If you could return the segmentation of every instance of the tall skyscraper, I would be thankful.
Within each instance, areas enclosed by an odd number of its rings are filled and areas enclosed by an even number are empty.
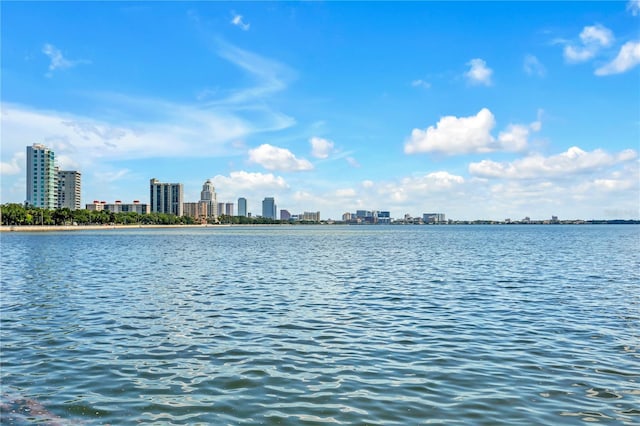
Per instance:
[[[225,203],[225,214],[228,216],[234,216],[234,204],[232,203]]]
[[[183,185],[179,183],[162,183],[154,178],[150,180],[150,197],[151,211],[154,213],[164,213],[179,216],[183,216]]]
[[[273,197],[265,197],[262,203],[262,217],[272,219],[277,219],[277,207],[275,201]]]
[[[200,202],[207,202],[207,213],[209,217],[217,218],[219,212],[217,206],[217,199],[214,185],[209,178],[203,185],[201,193],[201,197]]]
[[[57,170],[55,164],[55,156],[54,152],[42,144],[34,144],[31,146],[27,146],[27,161],[26,168],[27,172],[26,193],[26,204],[36,207],[48,209],[53,209],[57,208]]]
[[[67,208],[71,210],[76,210],[81,209],[81,173],[77,171],[58,171],[58,176],[57,180],[58,184],[58,199],[57,208]]]
[[[246,217],[247,215],[247,202],[246,198],[242,197],[241,196],[238,200],[238,216],[241,216]]]

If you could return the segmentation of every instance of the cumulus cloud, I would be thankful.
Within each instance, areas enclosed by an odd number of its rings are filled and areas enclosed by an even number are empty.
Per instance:
[[[631,69],[640,64],[640,41],[629,41],[622,46],[617,56],[609,63],[595,70],[595,74],[599,76],[603,76],[623,73]]]
[[[250,24],[243,21],[243,16],[235,13],[236,12],[232,12],[232,19],[230,23],[236,26],[245,31],[248,31],[250,28]]]
[[[283,177],[274,175],[270,173],[267,174],[242,171],[234,171],[229,174],[229,176],[217,175],[211,179],[216,188],[225,190],[226,192],[234,194],[241,194],[246,191],[259,190],[278,190],[287,189],[289,186]]]
[[[640,15],[640,0],[629,0],[626,7],[627,11],[629,11],[633,16],[637,16]]]
[[[544,77],[546,74],[546,69],[542,63],[538,59],[535,55],[527,54],[524,59],[523,67],[526,74],[540,77]]]
[[[589,152],[584,151],[577,147],[571,147],[565,152],[557,155],[546,157],[536,154],[510,162],[497,162],[490,160],[485,160],[469,164],[469,170],[470,174],[481,177],[492,178],[521,179],[530,179],[554,177],[564,177],[601,169],[630,161],[636,159],[638,155],[636,151],[628,149],[615,154],[610,154],[600,149]]]
[[[466,64],[471,68],[465,73],[466,78],[471,84],[484,85],[488,86],[492,84],[491,77],[494,71],[487,66],[485,61],[476,57]]]
[[[312,149],[312,155],[317,158],[323,159],[328,158],[332,151],[334,147],[334,143],[331,141],[323,138],[317,137],[313,137],[308,141],[311,145]]]
[[[350,188],[345,188],[347,189],[339,189],[335,191],[335,196],[338,197],[347,197],[345,198],[355,197],[357,194],[355,190]]]
[[[268,170],[293,171],[304,171],[313,169],[313,165],[306,159],[298,159],[293,153],[286,149],[273,146],[269,144],[263,144],[256,148],[249,150],[249,160],[254,163],[259,164]]]
[[[65,58],[60,50],[51,44],[48,43],[43,46],[42,51],[45,55],[49,57],[50,61],[49,68],[48,66],[49,72],[46,76],[52,76],[52,71],[59,69],[64,69],[71,68],[79,64],[85,64],[90,62],[82,59],[78,60],[70,60]]]
[[[540,130],[540,122],[535,122],[528,126],[512,124],[499,134],[497,139],[492,136],[491,132],[495,125],[495,118],[489,109],[483,108],[474,116],[464,117],[446,116],[441,118],[435,126],[430,126],[426,130],[414,129],[404,148],[405,153],[412,154],[426,152],[437,152],[451,155],[473,153],[485,153],[500,150],[515,152],[523,150],[527,147],[529,132]]]
[[[605,27],[599,24],[591,26],[585,26],[579,36],[580,40],[580,44],[576,45],[566,45],[564,49],[564,57],[567,62],[575,63],[587,61],[595,56],[599,52],[602,47],[608,47],[613,43],[614,39],[612,31]]]

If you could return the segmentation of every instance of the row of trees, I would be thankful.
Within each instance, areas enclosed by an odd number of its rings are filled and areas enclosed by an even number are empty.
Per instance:
[[[51,210],[33,207],[28,207],[15,203],[0,205],[1,225],[66,225],[125,224],[155,224],[160,225],[191,224],[198,223],[191,217],[157,213],[141,214],[132,212],[122,213],[115,213],[106,211],[72,210],[66,208]],[[232,224],[278,224],[290,222],[260,217],[249,217],[221,215],[217,220],[209,219],[207,223]]]
[[[146,214],[140,214],[132,212],[122,213],[115,213],[106,211],[72,210],[66,208],[51,210],[33,207],[26,207],[20,204],[13,203],[0,206],[1,225],[70,225],[74,224],[81,225],[110,224],[158,224],[162,225],[185,224],[195,224],[194,219],[190,217],[181,217],[173,215],[156,213]]]

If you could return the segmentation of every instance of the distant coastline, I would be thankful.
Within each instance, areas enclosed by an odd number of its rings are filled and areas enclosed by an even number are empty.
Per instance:
[[[322,223],[308,224],[285,223],[279,224],[170,224],[166,225],[158,224],[131,224],[127,225],[119,224],[89,225],[4,225],[0,226],[0,232],[50,232],[73,231],[102,230],[143,229],[174,228],[209,228],[283,226],[323,226],[344,225],[356,227],[376,227],[381,225],[371,224],[349,224],[338,222],[320,222]],[[444,226],[467,225],[502,225],[506,226],[517,225],[634,225],[640,225],[640,220],[592,220],[564,221],[556,223],[552,223],[545,221],[533,221],[529,223],[521,222],[509,222],[482,220],[470,221],[454,221],[450,223],[436,224],[392,224],[386,226]]]

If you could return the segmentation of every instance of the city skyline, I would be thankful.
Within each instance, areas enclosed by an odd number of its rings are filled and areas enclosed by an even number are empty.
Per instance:
[[[26,190],[25,147],[37,142],[54,150],[61,170],[78,170],[82,175],[82,206],[93,199],[147,201],[150,177],[184,184],[184,202],[199,201],[201,184],[210,178],[220,202],[248,199],[247,212],[260,213],[260,200],[269,195],[291,213],[320,210],[324,219],[340,219],[343,213],[380,208],[397,217],[438,211],[458,220],[519,218],[634,219],[640,218],[640,66],[640,2],[513,3],[509,2],[299,3],[2,3],[1,203],[24,203]]]

